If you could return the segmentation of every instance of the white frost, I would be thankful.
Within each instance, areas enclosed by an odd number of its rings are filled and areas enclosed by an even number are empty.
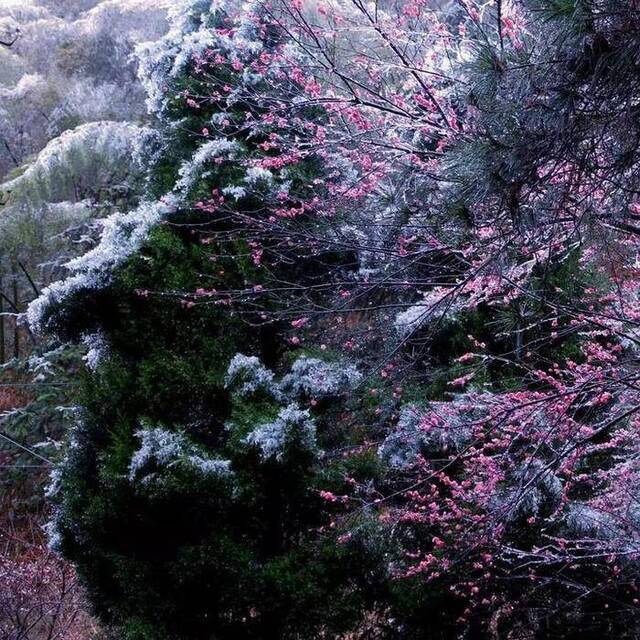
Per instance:
[[[301,410],[296,403],[292,403],[281,410],[276,419],[272,422],[263,424],[257,427],[245,438],[245,442],[260,449],[263,460],[272,460],[281,461],[289,447],[295,446],[307,451],[316,451],[316,428],[308,410]]]
[[[129,468],[129,481],[148,484],[157,479],[161,471],[180,465],[184,465],[204,476],[222,479],[228,479],[234,475],[230,467],[230,461],[211,457],[204,457],[183,435],[160,428],[139,430],[136,434],[141,442],[140,448],[133,454]]]
[[[307,396],[318,398],[336,396],[358,384],[362,378],[355,366],[342,362],[326,362],[319,359],[303,356],[294,363],[289,374],[282,379],[280,387],[284,395],[294,398],[300,396]]]
[[[257,357],[253,356],[246,356],[239,353],[234,356],[229,365],[225,379],[225,385],[229,389],[238,397],[248,396],[260,391],[276,397],[279,395],[278,390],[274,382],[274,374],[263,365]]]

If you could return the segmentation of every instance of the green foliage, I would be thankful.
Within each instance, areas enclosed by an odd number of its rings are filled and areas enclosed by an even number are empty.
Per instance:
[[[582,30],[591,17],[591,11],[589,7],[589,3],[584,0],[536,0],[537,4],[536,8],[551,19],[561,19],[566,21],[568,26],[576,30]]]

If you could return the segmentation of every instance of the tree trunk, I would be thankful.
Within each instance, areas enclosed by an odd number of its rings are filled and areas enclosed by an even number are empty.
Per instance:
[[[14,332],[14,340],[13,349],[15,358],[19,358],[20,352],[19,322],[18,309],[19,311],[18,286],[17,277],[14,272],[12,284],[13,296],[13,302],[15,307]]]
[[[0,296],[0,364],[4,364],[6,360],[5,333],[5,327],[4,306],[4,299]],[[0,273],[0,292],[2,289],[3,284],[2,280],[2,276]]]

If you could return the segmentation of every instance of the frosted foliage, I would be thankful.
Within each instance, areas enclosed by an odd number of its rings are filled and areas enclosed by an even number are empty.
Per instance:
[[[303,356],[294,363],[289,374],[282,379],[280,387],[283,393],[291,397],[306,396],[318,398],[336,396],[358,384],[362,378],[355,366],[342,362],[329,363],[319,359]]]
[[[167,9],[175,2],[171,0],[155,0],[151,3],[147,0],[46,0],[37,4],[26,0],[3,0],[0,4],[0,16],[18,23],[21,29],[23,39],[30,40],[36,32],[56,31],[63,27],[78,38],[106,29],[121,36],[137,41],[156,39],[166,31],[166,19]],[[19,48],[24,50],[24,43],[20,42]],[[49,7],[41,6],[48,3]],[[33,43],[27,42],[27,47]]]
[[[108,271],[121,263],[141,247],[142,243],[146,240],[151,229],[173,210],[173,206],[169,200],[149,203],[145,203],[130,213],[116,213],[105,220],[101,241],[93,250],[69,263],[69,268],[74,271],[81,271],[86,274],[107,275]]]
[[[406,405],[401,409],[399,418],[395,430],[387,436],[379,448],[378,453],[380,458],[390,466],[400,470],[409,468],[417,463],[420,455],[429,456],[443,455],[448,452],[460,450],[471,439],[471,429],[459,416],[451,413],[440,415],[440,410],[445,411],[444,403],[433,403],[429,410],[413,405]]]
[[[84,183],[87,189],[95,189],[107,184],[112,185],[121,181],[125,183],[138,179],[143,172],[142,157],[145,145],[152,140],[151,130],[128,123],[101,121],[85,124],[64,133],[46,146],[24,173],[1,186],[2,190],[10,193],[13,199],[20,198],[38,201],[59,201],[69,199],[77,193],[80,183]]]
[[[6,41],[20,34],[12,48],[0,47],[0,130],[8,145],[0,154],[0,172],[5,173],[23,162],[42,149],[50,139],[79,124],[99,120],[139,121],[144,114],[144,98],[141,87],[135,78],[136,65],[131,55],[136,42],[156,40],[167,30],[166,11],[172,0],[101,0],[39,0],[38,5],[22,0],[1,0],[0,5],[0,33]]]
[[[87,352],[84,357],[84,360],[87,366],[90,370],[95,371],[104,359],[108,356],[109,350],[109,346],[104,334],[100,333],[94,333],[83,336],[83,343],[87,348]]]
[[[222,156],[230,158],[242,149],[238,142],[224,138],[206,141],[179,170],[179,178],[170,195],[166,196],[163,202],[142,204],[131,213],[114,215],[107,219],[102,239],[98,246],[81,258],[70,263],[71,277],[62,284],[55,284],[45,289],[42,296],[29,308],[29,320],[34,328],[40,330],[47,311],[52,303],[59,304],[68,295],[84,288],[94,289],[109,285],[111,270],[139,249],[153,226],[159,222],[172,210],[179,206],[197,181],[214,169],[214,160]],[[157,97],[165,95],[168,79],[181,73],[183,66],[200,47],[212,37],[216,37],[216,46],[240,56],[249,55],[245,40],[251,29],[247,26],[239,30],[237,35],[217,34],[213,28],[222,4],[198,1],[173,3],[169,12],[170,31],[157,42],[140,48],[140,74],[151,104]],[[100,149],[110,168],[116,171],[134,164],[137,170],[139,159],[138,148],[117,143],[123,136],[111,135],[94,123],[77,129],[71,138],[66,134],[45,149],[34,165],[26,173],[10,185],[14,188],[23,187],[43,199],[46,192],[59,187],[61,180],[51,178],[57,170],[66,170],[74,176],[84,175],[73,163],[82,165],[87,144],[69,145],[74,139],[89,136]],[[238,185],[222,185],[229,197],[238,199],[244,196],[244,188]],[[144,138],[142,129],[132,129],[134,139]],[[119,162],[108,163],[109,159],[117,157],[120,150]],[[74,153],[65,153],[70,145]]]
[[[180,47],[171,67],[170,76],[175,78],[181,74],[191,61],[195,57],[203,55],[205,52],[216,44],[216,38],[208,29],[186,34],[180,43]]]
[[[147,105],[150,113],[161,114],[166,106],[166,88],[170,85],[172,80],[180,76],[193,59],[201,56],[209,49],[217,49],[228,54],[231,60],[248,60],[260,52],[264,46],[251,18],[259,3],[244,3],[240,14],[243,19],[238,22],[237,29],[232,33],[215,32],[212,28],[225,15],[236,15],[241,3],[232,1],[222,2],[214,0],[185,0],[176,3],[169,12],[168,16],[170,27],[166,35],[155,43],[146,43],[138,47],[136,52],[140,61],[139,74],[140,80],[147,93]],[[245,71],[240,77],[245,85],[250,86],[264,78],[259,74]],[[229,97],[230,102],[234,100],[234,95],[242,88],[238,88]]]
[[[613,521],[612,517],[607,513],[584,503],[575,503],[570,504],[565,517],[565,522],[567,527],[572,534],[578,537],[602,540],[614,539],[620,535],[620,529]]]
[[[3,102],[12,100],[19,101],[29,100],[34,102],[43,103],[43,97],[50,89],[49,85],[45,77],[37,73],[24,73],[15,85],[9,88],[0,87],[0,98]]]
[[[62,303],[69,296],[83,289],[96,289],[107,285],[110,280],[112,269],[124,261],[138,250],[147,238],[150,230],[174,209],[169,198],[165,202],[144,203],[128,214],[116,213],[105,220],[101,241],[96,247],[84,255],[69,262],[67,266],[74,274],[63,281],[53,283],[44,289],[39,298],[32,302],[27,311],[27,319],[33,330],[40,332],[43,328],[43,321],[49,309]]]
[[[155,429],[141,430],[136,433],[141,442],[141,447],[133,454],[129,468],[129,477],[132,482],[144,474],[151,464],[159,468],[167,467],[185,455],[186,440],[179,434],[157,428]]]
[[[10,148],[4,145],[0,157],[0,174],[14,167],[31,154],[40,150],[46,143],[50,121],[50,115],[60,98],[53,79],[37,72],[30,71],[25,60],[16,56],[10,56],[3,48],[0,60],[0,105],[0,133]],[[21,63],[18,67],[15,62]]]
[[[236,395],[241,397],[251,395],[260,391],[268,394],[277,396],[278,390],[274,382],[274,374],[263,365],[257,357],[253,356],[246,356],[239,353],[234,356],[229,365],[224,385]]]
[[[44,16],[40,19],[19,19],[20,37],[14,46],[17,53],[30,62],[33,67],[39,70],[46,71],[56,69],[55,61],[50,54],[55,51],[59,51],[64,42],[70,39],[78,38],[80,34],[75,29],[75,24],[53,16]]]
[[[43,529],[47,539],[47,545],[50,550],[59,553],[62,551],[62,537],[60,531],[60,527],[57,518],[54,517],[43,525]]]
[[[221,479],[227,479],[232,477],[233,473],[230,467],[230,461],[202,455],[183,435],[159,428],[139,430],[136,434],[141,442],[140,448],[133,454],[129,468],[129,481],[134,482],[139,482],[145,485],[157,480],[163,471],[180,465],[203,476]]]
[[[82,468],[87,458],[91,456],[92,447],[86,426],[79,411],[75,411],[76,423],[74,428],[70,429],[68,444],[63,458],[51,471],[49,482],[45,490],[45,494],[48,499],[56,499],[61,498],[64,503],[64,493],[62,489],[62,483],[65,476],[68,472],[78,468]],[[62,539],[60,530],[65,518],[64,508],[59,504],[54,504],[50,520],[45,526],[49,548],[59,552]]]
[[[245,442],[260,449],[263,460],[271,460],[282,461],[288,449],[292,447],[299,448],[311,452],[316,451],[316,428],[308,410],[301,410],[297,404],[293,403],[282,409],[274,421],[260,425],[256,428],[246,437]]]
[[[93,121],[106,120],[125,121],[143,113],[139,105],[141,98],[140,93],[127,85],[121,85],[115,82],[106,82],[87,88],[86,83],[83,79],[68,80],[65,93],[59,105],[52,115],[52,129],[63,126],[67,120],[76,121]]]
[[[18,82],[23,76],[27,70],[27,66],[24,60],[6,48],[0,49],[0,84],[4,90],[8,90]]]
[[[426,325],[435,318],[452,318],[459,311],[462,306],[461,302],[450,295],[449,289],[436,288],[426,294],[421,302],[416,304],[397,314],[395,318],[394,325],[397,332],[401,337],[406,338]]]
[[[514,519],[520,517],[538,517],[542,511],[554,511],[560,504],[563,493],[563,487],[560,479],[540,461],[532,461],[517,473],[514,480],[514,486],[507,490],[502,500],[501,509],[506,509],[507,518]]]
[[[229,140],[222,138],[209,141],[199,147],[199,148],[189,161],[183,164],[179,171],[180,178],[176,184],[175,191],[180,192],[187,193],[199,179],[207,175],[210,170],[206,168],[208,164],[212,167],[212,163],[215,158],[221,157],[232,158],[236,152],[240,149],[239,143],[233,140]]]
[[[174,0],[168,13],[168,17],[172,27],[171,34],[191,31],[199,26],[202,22],[207,13],[223,9],[228,3],[222,0]]]
[[[89,223],[95,215],[95,210],[88,201],[38,204],[18,203],[5,206],[0,217],[0,251],[10,252],[15,255],[23,254],[26,258],[30,258],[34,250],[38,250],[38,256],[43,262],[41,271],[46,271],[46,266],[58,266],[60,261],[66,261],[71,253],[73,243],[65,237],[65,232],[71,228],[77,228]],[[65,248],[70,250],[65,259]]]
[[[51,17],[49,10],[45,7],[40,6],[32,0],[3,0],[0,4],[0,16],[13,19],[18,22],[29,21],[44,19]]]
[[[310,397],[319,398],[336,396],[356,385],[363,378],[354,365],[341,362],[325,362],[321,360],[304,356],[298,359],[292,366],[289,374],[285,375],[280,382],[275,381],[273,373],[263,365],[257,357],[236,354],[230,363],[225,380],[226,386],[237,396],[246,396],[259,392],[264,392],[278,400],[285,398],[292,400],[302,397]]]
[[[46,314],[51,308],[60,304],[67,298],[74,293],[85,288],[89,282],[82,274],[77,274],[62,281],[55,282],[43,289],[40,296],[30,303],[26,315],[28,323],[32,330],[39,333],[44,330],[43,320]]]
[[[245,189],[241,187],[237,186],[232,186],[228,187],[224,187],[222,190],[223,195],[228,196],[232,198],[237,201],[245,197],[247,193]]]
[[[408,336],[425,324],[428,318],[429,308],[423,304],[411,306],[404,311],[397,314],[394,323],[396,329],[401,336]]]
[[[273,173],[266,169],[259,167],[251,167],[247,169],[246,174],[244,179],[246,183],[250,186],[254,186],[261,181],[269,185],[273,180]]]
[[[139,60],[139,78],[147,94],[147,106],[150,113],[159,114],[165,106],[165,88],[170,78],[178,76],[186,63],[191,60],[192,55],[203,52],[212,42],[212,36],[204,28],[201,34],[196,33],[203,22],[207,13],[219,4],[210,0],[178,0],[173,3],[168,13],[169,31],[156,42],[142,44],[137,47],[136,54]],[[189,46],[184,45],[183,40],[188,40]]]
[[[87,30],[95,30],[108,29],[113,32],[125,34],[134,41],[154,40],[161,36],[166,30],[166,18],[168,9],[174,4],[174,0],[155,0],[151,3],[147,0],[104,0],[95,7],[86,13],[78,22],[85,25]]]
[[[45,496],[49,499],[53,498],[59,495],[61,488],[62,473],[60,467],[56,466],[58,467],[54,467],[50,474],[49,478],[49,482],[45,489]]]

